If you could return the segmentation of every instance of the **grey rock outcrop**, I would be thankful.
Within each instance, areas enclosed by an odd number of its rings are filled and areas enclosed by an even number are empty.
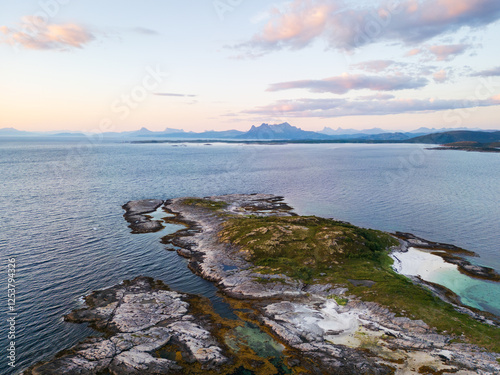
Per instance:
[[[139,277],[131,281],[103,290],[94,292],[86,298],[87,307],[70,313],[64,319],[76,323],[87,322],[97,329],[106,333],[106,337],[94,337],[86,340],[48,362],[33,366],[23,374],[29,375],[84,374],[94,375],[107,371],[113,375],[132,374],[163,374],[178,373],[183,369],[175,361],[160,357],[156,352],[173,341],[183,348],[185,357],[197,362],[208,369],[217,368],[228,361],[217,341],[203,322],[190,314],[190,305],[186,300],[188,296],[170,290],[162,283],[146,277]]]
[[[124,217],[130,224],[129,227],[131,228],[133,233],[146,233],[160,231],[163,227],[161,221],[156,220],[152,220],[145,214],[153,212],[159,208],[164,202],[163,200],[152,199],[148,200],[130,201],[121,207],[126,210]]]
[[[317,373],[313,366],[312,373],[358,374],[417,374],[423,368],[434,368],[436,372],[443,371],[464,374],[500,373],[500,367],[495,354],[486,352],[473,345],[450,343],[450,337],[437,333],[422,321],[397,316],[386,308],[374,303],[363,302],[351,295],[346,306],[340,306],[333,300],[327,299],[332,295],[342,295],[347,289],[333,285],[305,285],[284,275],[266,275],[253,271],[253,265],[245,259],[243,255],[230,245],[219,241],[217,235],[227,217],[245,215],[271,216],[289,216],[294,215],[280,197],[262,194],[252,195],[236,195],[207,197],[206,200],[224,202],[228,205],[218,213],[183,203],[183,198],[169,200],[166,205],[170,211],[177,214],[178,219],[190,225],[191,229],[170,237],[168,241],[176,245],[179,254],[190,259],[190,269],[207,280],[213,281],[228,295],[241,299],[260,300],[253,307],[259,311],[258,318],[262,324],[268,327],[284,342],[318,365]],[[404,249],[406,243],[401,239],[399,248]]]

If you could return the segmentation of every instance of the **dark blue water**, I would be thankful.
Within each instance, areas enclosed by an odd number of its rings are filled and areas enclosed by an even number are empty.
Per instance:
[[[16,371],[72,345],[93,331],[84,326],[66,323],[61,320],[62,315],[77,307],[79,297],[93,290],[106,287],[142,274],[161,279],[177,290],[205,294],[217,304],[222,304],[213,286],[186,271],[185,261],[174,253],[165,251],[159,240],[159,234],[131,235],[123,218],[122,204],[136,199],[262,192],[283,195],[298,213],[338,218],[362,226],[391,231],[407,231],[431,240],[453,243],[481,254],[475,261],[500,270],[500,154],[471,153],[456,151],[426,151],[421,145],[224,145],[175,147],[167,144],[147,144],[93,143],[86,140],[64,140],[52,141],[0,139],[0,250],[1,258],[0,285],[0,303],[3,322],[0,326],[0,373],[11,374],[3,348],[7,346],[7,258],[15,258],[17,266],[16,335],[17,362]]]

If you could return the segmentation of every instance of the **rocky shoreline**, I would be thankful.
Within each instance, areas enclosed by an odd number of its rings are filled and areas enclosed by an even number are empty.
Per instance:
[[[167,241],[178,247],[177,252],[181,255],[189,258],[191,270],[206,279],[215,282],[226,294],[236,298],[264,300],[258,309],[263,323],[271,328],[275,334],[288,344],[318,361],[324,369],[339,372],[342,367],[348,373],[390,373],[394,371],[409,373],[413,357],[426,357],[437,370],[450,370],[455,362],[459,371],[467,369],[473,373],[496,371],[500,369],[494,355],[479,354],[478,348],[461,344],[449,344],[450,339],[437,334],[422,322],[396,316],[379,305],[352,300],[344,307],[327,298],[332,295],[343,295],[344,289],[334,285],[317,284],[305,285],[284,275],[264,275],[252,272],[252,265],[247,262],[227,244],[221,244],[217,237],[220,225],[226,218],[196,207],[183,205],[183,198],[166,201],[165,207],[170,212],[177,215],[176,219],[189,225],[190,230]],[[249,213],[256,215],[291,215],[289,209],[283,209],[279,203],[283,198],[269,195],[234,195],[219,197],[206,197],[211,201],[222,201],[228,203],[224,212],[234,215],[243,215]],[[340,324],[350,316],[354,316],[366,337],[374,340],[377,349],[369,355],[360,355],[363,359],[355,359],[345,351],[350,347],[335,344],[335,339],[342,337],[341,342],[345,341],[345,336],[356,336],[352,331]],[[331,335],[321,328],[322,324],[335,326],[337,334]],[[320,317],[317,323],[301,326],[300,320],[309,320],[315,316]],[[450,351],[450,356],[443,362],[432,361],[431,358],[442,358],[442,351]],[[398,340],[377,340],[373,339],[385,334]],[[392,354],[386,358],[377,356],[378,350]],[[469,364],[483,362],[485,366],[472,368]],[[327,304],[332,314],[325,314],[324,310]],[[258,212],[252,208],[256,201],[259,206]],[[277,305],[268,299],[281,299]],[[298,311],[305,310],[298,322]],[[225,266],[234,266],[230,271],[224,271]],[[255,281],[263,278],[268,279],[265,283]],[[409,245],[403,239],[402,248]],[[403,358],[407,358],[402,365],[398,363]],[[423,349],[412,353],[415,348]]]
[[[496,147],[483,147],[475,146],[477,147],[463,146],[441,146],[439,147],[427,148],[427,150],[453,150],[462,151],[473,152],[494,153],[500,153],[500,148]]]
[[[462,256],[476,257],[478,255],[473,252],[460,248],[454,245],[429,241],[416,236],[410,233],[396,232],[394,235],[398,238],[404,240],[408,247],[410,246],[431,251],[432,254],[440,256],[445,262],[456,265],[459,271],[467,276],[479,279],[494,281],[500,281],[500,274],[491,268],[472,264],[468,261],[462,258]]]
[[[132,229],[132,233],[143,233],[156,232],[164,228],[161,221],[151,219],[147,214],[153,212],[159,208],[165,202],[162,200],[153,199],[149,200],[131,201],[121,207],[127,212],[124,215],[125,220],[130,223],[129,227]]]
[[[300,281],[285,274],[261,273],[237,247],[220,239],[219,234],[224,223],[230,218],[252,215],[256,217],[291,217],[295,215],[281,197],[265,194],[216,196],[204,198],[180,198],[164,201],[151,201],[130,202],[125,205],[126,218],[134,232],[158,230],[145,215],[164,204],[164,210],[176,216],[164,220],[168,222],[184,224],[186,229],[164,237],[163,241],[169,249],[189,259],[189,268],[198,275],[215,283],[232,306],[245,305],[238,315],[245,320],[254,323],[271,334],[285,346],[284,359],[290,373],[297,374],[487,374],[500,373],[499,356],[470,343],[460,342],[443,332],[438,332],[423,321],[399,315],[376,303],[364,301],[349,292],[345,285]],[[149,373],[167,374],[186,373],[211,373],[238,374],[238,368],[252,369],[257,374],[278,373],[260,359],[243,360],[241,352],[232,350],[220,327],[230,324],[211,312],[206,315],[193,312],[210,309],[207,304],[201,309],[193,296],[173,292],[160,282],[145,278],[139,278],[86,297],[87,308],[70,313],[65,319],[75,322],[88,322],[105,336],[87,340],[46,363],[33,366],[25,374],[60,374],[95,374],[101,373],[120,374]],[[398,233],[400,251],[425,240]],[[156,354],[173,345],[177,354],[168,359]],[[363,285],[369,289],[369,279]]]
[[[47,363],[34,366],[23,373],[27,375],[44,374],[99,374],[103,373],[120,374],[159,374],[182,373],[182,368],[176,361],[158,357],[155,353],[170,342],[177,342],[182,357],[199,363],[208,370],[229,362],[211,331],[209,320],[193,316],[189,295],[174,292],[161,282],[145,277],[139,277],[131,281],[103,290],[94,292],[85,298],[87,307],[73,312],[65,316],[65,320],[74,323],[90,323],[91,327],[106,335],[89,338],[71,349],[61,353],[54,359]]]

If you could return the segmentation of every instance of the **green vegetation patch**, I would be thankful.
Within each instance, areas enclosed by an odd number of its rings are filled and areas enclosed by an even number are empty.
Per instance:
[[[229,219],[224,225],[224,229],[219,233],[219,239],[223,242],[228,242],[238,245],[247,258],[257,266],[261,266],[270,270],[275,269],[297,279],[309,282],[327,272],[347,259],[376,259],[386,248],[398,244],[397,240],[384,232],[356,227],[350,224],[316,217],[275,217],[250,217]]]
[[[414,284],[407,278],[394,272],[391,267],[393,262],[386,250],[399,243],[393,237],[381,231],[359,228],[347,223],[314,217],[249,217],[228,219],[219,233],[219,240],[236,245],[242,254],[256,265],[255,271],[264,274],[283,274],[306,283],[329,283],[347,287],[350,293],[359,296],[362,300],[376,302],[387,307],[396,314],[423,321],[440,332],[449,334],[460,340],[473,343],[496,352],[500,352],[500,329],[478,322],[467,315],[457,312],[452,305],[444,302],[424,287]],[[362,284],[356,286],[347,280],[370,280],[375,283],[369,287]]]
[[[188,205],[204,208],[214,211],[218,211],[223,209],[227,207],[227,203],[220,201],[214,201],[206,199],[198,198],[190,198],[182,201],[183,204]]]
[[[330,299],[334,299],[338,305],[343,306],[344,306],[348,303],[348,299],[347,298],[343,298],[339,296],[335,295],[330,295],[326,298]]]

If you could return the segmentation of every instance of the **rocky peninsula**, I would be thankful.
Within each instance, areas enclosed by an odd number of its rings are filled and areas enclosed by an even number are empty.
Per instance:
[[[180,357],[190,361],[199,363],[203,368],[208,369],[222,365],[228,361],[210,330],[212,322],[204,316],[196,316],[195,297],[171,291],[161,282],[145,277],[138,277],[134,280],[103,290],[94,292],[85,298],[87,307],[73,312],[64,317],[66,321],[77,323],[89,323],[96,330],[104,333],[104,336],[90,338],[70,349],[61,353],[50,362],[35,366],[24,373],[29,374],[159,374],[182,373],[182,368],[176,361],[158,356],[156,352],[169,344],[175,345]]]
[[[463,141],[459,142],[455,142],[441,145],[441,146],[428,149],[432,150],[456,150],[472,152],[500,153],[500,142],[483,143],[472,141]]]
[[[86,297],[86,307],[68,314],[65,319],[72,322],[87,322],[102,335],[90,338],[71,349],[58,354],[56,358],[28,369],[24,374],[251,374],[500,374],[500,329],[495,321],[481,312],[460,305],[459,298],[446,298],[431,286],[399,275],[392,270],[389,252],[402,251],[418,243],[440,246],[407,234],[393,234],[356,227],[348,223],[310,216],[297,216],[281,197],[263,194],[253,194],[129,202],[123,207],[133,232],[155,231],[159,227],[146,215],[162,205],[165,212],[170,214],[163,222],[183,224],[186,228],[163,238],[166,248],[189,260],[189,268],[198,275],[215,283],[240,319],[256,326],[279,342],[283,348],[280,363],[237,343],[241,337],[234,334],[242,324],[236,320],[224,319],[214,312],[209,302],[201,297],[174,292],[160,281],[140,277],[108,289],[97,291]],[[490,271],[481,277],[493,276]],[[456,251],[451,260],[459,257]]]
[[[129,227],[132,229],[132,233],[142,233],[155,232],[164,228],[160,220],[151,220],[151,217],[146,214],[153,212],[165,202],[162,200],[153,199],[149,200],[131,201],[121,207],[127,211],[124,215],[125,220],[130,223]]]

